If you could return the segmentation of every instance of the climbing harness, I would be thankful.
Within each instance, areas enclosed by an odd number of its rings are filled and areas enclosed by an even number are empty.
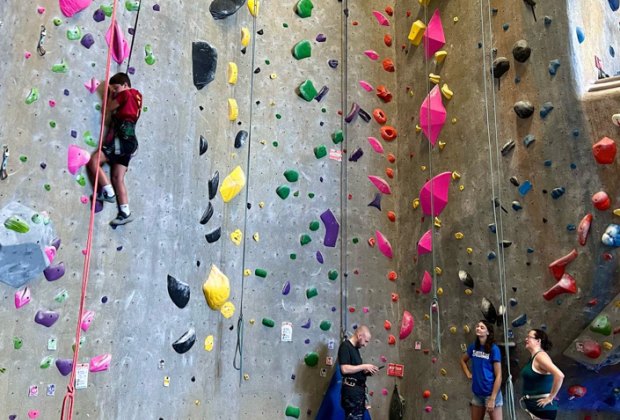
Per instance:
[[[0,180],[4,180],[8,177],[7,168],[8,163],[9,153],[8,145],[3,145],[2,160],[2,162],[0,168]]]
[[[76,374],[79,357],[81,333],[81,320],[84,314],[84,309],[89,277],[91,257],[92,245],[94,233],[94,224],[96,200],[92,199],[91,206],[88,233],[84,263],[82,274],[82,279],[80,303],[76,326],[74,351],[72,363],[72,368],[67,391],[63,399],[61,414],[61,420],[72,420],[74,407]],[[111,31],[111,37],[107,54],[105,84],[103,95],[102,116],[100,126],[97,167],[101,164],[100,159],[103,142],[103,135],[105,127],[105,118],[109,88],[109,84],[112,55],[112,49],[111,47],[114,43],[114,31]],[[117,0],[113,0],[111,22],[111,28],[116,24],[116,12]],[[98,170],[95,175],[93,190],[93,197],[97,196],[99,176]],[[42,33],[44,38],[45,29],[42,25]],[[40,55],[46,54],[43,49],[43,54],[39,51]]]
[[[504,341],[504,349],[506,360],[510,361],[507,303],[506,293],[507,289],[503,244],[503,226],[502,213],[497,210],[496,202],[502,203],[499,181],[502,173],[501,164],[501,153],[499,143],[495,89],[491,87],[491,92],[493,119],[493,126],[491,126],[489,104],[489,78],[492,77],[487,62],[492,60],[491,56],[487,57],[486,31],[488,33],[490,44],[493,45],[493,38],[490,0],[486,0],[488,17],[485,23],[485,14],[483,8],[484,0],[480,0],[480,7],[483,73],[485,113],[489,156],[489,168],[491,181],[493,218],[496,228],[496,243],[501,301]],[[506,382],[506,390],[505,407],[511,420],[516,418],[514,387],[509,361],[506,365],[508,376]],[[493,154],[491,127],[494,127],[494,140],[495,153]],[[489,26],[485,31],[485,25]],[[498,183],[496,194],[496,182]]]
[[[542,398],[546,398],[550,396],[550,394],[546,394],[528,395],[524,395],[519,401],[520,408],[524,411],[530,416],[532,420],[537,420],[538,418],[532,413],[528,410],[525,401],[530,400],[537,400]]]
[[[43,45],[46,35],[46,29],[44,25],[41,25],[41,26],[38,43],[37,46],[37,51],[40,56],[44,56],[46,54],[46,50],[44,49]]]

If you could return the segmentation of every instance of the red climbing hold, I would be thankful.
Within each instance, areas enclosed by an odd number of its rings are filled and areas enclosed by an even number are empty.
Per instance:
[[[376,89],[377,93],[376,94],[383,102],[388,103],[392,100],[393,97],[391,93],[384,85],[378,85]]]
[[[381,132],[381,137],[386,141],[393,141],[397,136],[397,131],[394,127],[390,126],[382,126],[380,130]]]
[[[394,12],[393,8],[390,6],[386,6],[384,10],[385,10],[386,14],[390,15],[388,16],[393,16],[393,12]]]
[[[370,247],[374,247],[376,243],[376,239],[373,237],[372,237],[368,239],[368,243]]]
[[[385,34],[384,37],[384,42],[387,47],[391,47],[392,45],[393,40],[391,35],[389,34]]]
[[[554,261],[548,266],[551,273],[557,280],[560,280],[565,272],[566,266],[571,262],[577,258],[578,254],[577,250],[573,249],[570,253],[563,257]]]
[[[574,385],[568,388],[569,399],[580,398],[586,395],[587,391],[588,390],[584,387],[580,385]]]
[[[392,302],[397,302],[399,299],[399,295],[396,293],[391,293],[391,298]]]
[[[611,201],[607,193],[603,191],[602,191],[595,193],[592,197],[592,202],[595,208],[599,210],[604,211],[610,208],[611,206]]]
[[[390,334],[388,337],[388,344],[391,345],[395,345],[396,341],[395,336]]]
[[[393,179],[394,175],[394,170],[391,168],[386,168],[386,176],[391,179]]]
[[[422,397],[426,399],[430,398],[431,394],[432,393],[428,390],[425,390],[423,393]]]
[[[387,161],[391,163],[395,163],[396,159],[395,155],[391,153],[388,153],[386,157]]]
[[[396,272],[394,271],[390,271],[387,276],[390,281],[396,281],[398,278],[398,276]]]
[[[381,124],[385,124],[387,121],[387,117],[383,110],[377,108],[373,110],[373,116],[377,123]]]
[[[388,211],[387,215],[388,219],[392,222],[395,222],[396,218],[396,214],[392,211]]]
[[[391,322],[389,320],[385,320],[384,325],[384,329],[387,330],[391,330]]]
[[[577,292],[577,288],[575,279],[569,274],[565,273],[556,284],[549,289],[543,294],[543,298],[548,301],[552,300],[552,299],[561,294],[568,293],[574,294]]]
[[[598,342],[591,340],[586,340],[582,343],[583,347],[582,346],[584,355],[588,357],[588,358],[595,359],[599,358],[602,352],[601,346]]]
[[[592,214],[588,213],[580,222],[577,230],[578,234],[578,240],[580,245],[583,246],[586,244],[591,224],[593,218]]]
[[[600,141],[593,145],[592,149],[595,160],[600,164],[612,164],[615,158],[617,151],[617,147],[615,141],[607,137],[603,137]]]
[[[391,59],[387,58],[388,59],[384,59],[382,63],[384,70],[388,72],[393,72],[395,71],[395,67],[393,62]]]

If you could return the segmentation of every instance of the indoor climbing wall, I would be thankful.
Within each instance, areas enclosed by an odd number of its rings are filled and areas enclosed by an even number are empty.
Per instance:
[[[601,0],[588,16],[570,2],[502,2],[294,0],[211,0],[204,2],[117,1],[72,0],[9,1],[0,3],[0,38],[6,41],[0,59],[2,173],[0,177],[0,382],[0,415],[12,419],[58,418],[72,369],[76,322],[81,327],[74,416],[104,419],[334,418],[336,357],[340,338],[365,323],[374,337],[362,353],[365,362],[386,367],[368,381],[372,419],[387,419],[395,384],[406,401],[406,418],[468,418],[470,386],[459,367],[463,346],[473,341],[474,324],[483,317],[497,322],[496,339],[511,345],[503,375],[510,369],[518,392],[518,371],[528,358],[522,341],[529,328],[546,328],[555,345],[551,355],[567,376],[559,396],[562,419],[614,418],[620,410],[618,372],[618,191],[616,151],[619,92],[612,77],[598,84],[597,91],[581,96],[598,75],[593,54],[601,58],[606,73],[617,73],[618,2]],[[97,147],[108,49],[112,52],[111,73],[126,71],[145,98],[137,131],[140,147],[126,178],[134,222],[114,229],[107,224],[117,214],[114,204],[97,202],[92,247],[87,248],[91,188],[84,165]],[[78,317],[84,254],[93,255],[83,317]]]

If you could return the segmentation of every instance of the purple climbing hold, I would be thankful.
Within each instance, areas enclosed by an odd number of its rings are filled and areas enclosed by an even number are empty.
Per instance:
[[[329,91],[329,89],[327,86],[323,86],[320,90],[318,94],[316,95],[314,99],[318,102],[320,102],[325,96]]]
[[[326,38],[325,34],[321,33],[319,33],[316,37],[316,41],[319,42],[325,42],[327,38]]]
[[[58,263],[60,264],[52,265],[48,266],[43,272],[46,279],[51,282],[51,281],[55,281],[61,278],[65,273],[65,267],[63,262]]]
[[[282,294],[284,295],[288,295],[290,292],[291,286],[289,281],[287,281],[283,286],[282,290]]]
[[[95,213],[98,213],[103,210],[103,202],[99,200],[96,200],[95,205]]]
[[[330,59],[328,62],[329,67],[333,68],[331,69],[335,69],[337,68],[339,63],[338,60],[334,59]]]
[[[159,12],[160,10],[160,5],[158,4],[154,4],[152,8],[154,9],[152,10]]]
[[[17,419],[17,415],[13,414],[12,414],[10,415],[9,416],[9,420],[15,420]]]
[[[311,327],[311,319],[309,318],[307,322],[301,325],[301,328],[308,329]]]
[[[104,19],[105,21],[105,14],[103,10],[99,8],[94,12],[93,17],[93,19],[97,22],[102,22]]]
[[[325,246],[330,247],[335,247],[336,243],[339,233],[339,224],[334,215],[330,209],[328,209],[320,215],[320,217],[324,224],[326,230],[323,242]]]
[[[61,374],[63,376],[67,376],[72,370],[73,363],[71,359],[57,359],[55,362],[57,368]]]
[[[85,48],[90,49],[90,48],[94,43],[95,42],[92,34],[88,33],[84,35],[81,40],[81,43]]]
[[[350,156],[348,160],[352,162],[357,162],[363,155],[363,151],[361,148],[357,148]]]
[[[64,89],[63,94],[65,95],[63,96],[68,96],[70,95],[70,91],[68,89]]]
[[[382,194],[380,193],[376,193],[375,197],[368,205],[376,208],[381,211],[381,202]]]
[[[59,318],[59,313],[52,311],[45,311],[39,310],[35,316],[35,322],[46,327],[51,327]]]
[[[324,263],[324,259],[322,253],[319,251],[317,251],[316,254],[316,258],[319,263],[322,264]]]
[[[358,115],[359,109],[360,111],[360,106],[356,103],[354,102],[351,106],[351,108],[348,114],[345,118],[345,123],[350,123],[354,121],[354,120]]]
[[[61,240],[60,238],[56,238],[51,242],[51,246],[52,246],[58,250],[61,244]]]
[[[133,36],[134,34],[135,36],[135,29],[130,27],[129,29],[128,27],[128,33]]]

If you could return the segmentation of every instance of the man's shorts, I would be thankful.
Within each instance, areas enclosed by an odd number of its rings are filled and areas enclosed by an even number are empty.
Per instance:
[[[125,121],[114,124],[111,134],[106,142],[102,147],[102,151],[111,164],[119,164],[127,168],[132,157],[137,150],[138,146],[138,142],[135,133],[135,123]]]
[[[476,406],[482,407],[486,407],[486,403],[488,399],[491,396],[479,396],[474,394],[474,395],[471,401],[471,405]],[[503,406],[503,399],[501,391],[499,391],[496,397],[495,402],[495,407],[499,407]]]

